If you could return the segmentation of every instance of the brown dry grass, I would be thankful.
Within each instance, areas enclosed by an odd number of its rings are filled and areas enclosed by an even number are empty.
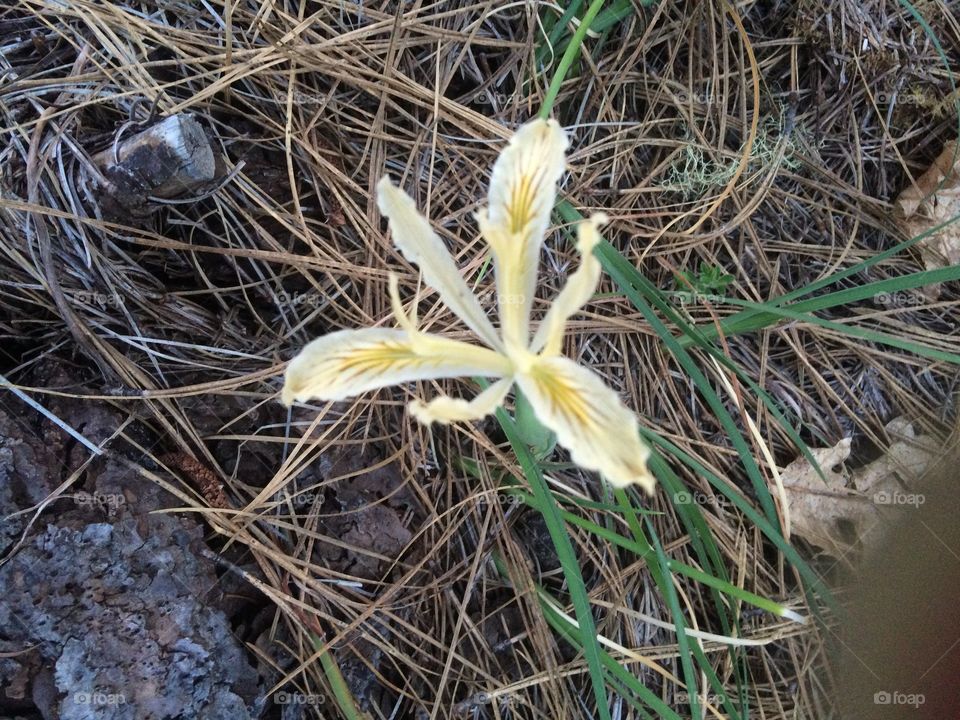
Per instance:
[[[306,691],[330,693],[308,633],[316,629],[342,661],[360,634],[382,653],[363,652],[373,681],[361,699],[372,717],[449,717],[468,710],[481,717],[586,717],[590,714],[585,667],[549,630],[530,591],[535,580],[559,589],[563,577],[531,540],[543,535],[528,511],[498,505],[494,481],[466,478],[453,461],[459,454],[512,469],[515,461],[490,424],[466,425],[430,435],[403,414],[405,400],[437,391],[423,386],[372,393],[347,404],[311,407],[286,418],[275,409],[283,363],[306,341],[327,330],[389,323],[386,277],[398,270],[405,298],[417,292],[418,275],[391,246],[371,196],[376,180],[388,172],[412,193],[456,252],[464,272],[477,279],[487,258],[470,215],[482,201],[486,175],[505,136],[540,107],[545,78],[526,83],[541,33],[529,6],[474,3],[363,7],[344,3],[140,2],[126,6],[28,0],[0,15],[0,113],[7,138],[0,214],[0,326],[4,376],[28,393],[60,392],[111,403],[150,430],[142,471],[167,484],[234,547],[247,547],[259,568],[261,588],[279,609],[275,637],[296,660],[281,673]],[[737,4],[738,29],[720,3],[664,3],[636,10],[600,41],[590,40],[580,75],[566,83],[556,105],[575,142],[563,194],[583,213],[602,208],[614,218],[607,237],[656,284],[672,290],[674,273],[712,263],[735,275],[734,294],[761,303],[896,243],[889,202],[956,131],[948,72],[905,8],[888,1]],[[784,404],[810,444],[832,443],[847,433],[882,446],[884,421],[901,413],[932,427],[951,417],[956,373],[949,368],[802,323],[728,340],[730,356]],[[609,377],[649,426],[723,476],[732,472],[734,455],[720,427],[637,311],[606,280],[602,295],[572,325],[565,350]],[[86,154],[106,146],[122,123],[146,121],[151,108],[164,115],[189,109],[209,126],[236,176],[203,202],[165,206],[143,227],[100,219]],[[315,545],[339,541],[323,534],[319,510],[294,512],[289,493],[330,491],[338,477],[302,484],[307,465],[363,445],[394,465],[417,509],[404,518],[413,540],[377,581],[332,570],[316,559]],[[635,613],[670,621],[644,570],[589,534],[573,533],[588,588],[600,608],[599,631],[660,667],[630,666],[671,704],[680,673],[674,637]],[[823,640],[816,631],[750,615],[743,635],[765,643],[751,649],[752,699],[759,718],[830,717]],[[706,514],[734,581],[761,595],[804,604],[793,575],[738,512],[720,505]],[[958,295],[949,287],[939,299],[892,309],[868,303],[839,313],[905,338],[932,341],[957,353]],[[231,508],[211,508],[184,469],[154,462],[170,451],[193,457],[224,483]],[[554,294],[575,259],[568,242],[555,240],[542,265],[541,298]],[[688,543],[665,498],[649,502],[670,555],[690,561]],[[940,2],[921,7],[953,62],[960,47],[960,29]],[[783,463],[797,454],[781,429],[746,397],[744,406]],[[464,329],[426,292],[419,313],[430,330],[460,337]],[[42,387],[35,370],[50,359],[75,367],[76,386]],[[908,252],[849,282],[857,284],[920,269],[918,258]],[[704,588],[690,583],[682,598],[703,629],[716,631]],[[528,572],[526,587],[507,587],[492,566],[493,552]],[[555,474],[573,492],[599,498],[596,480],[566,468]],[[726,647],[705,642],[720,677],[730,680]],[[38,145],[36,202],[29,202],[30,144]],[[875,101],[906,88],[919,91],[911,104]],[[492,308],[491,273],[484,273],[477,288]]]

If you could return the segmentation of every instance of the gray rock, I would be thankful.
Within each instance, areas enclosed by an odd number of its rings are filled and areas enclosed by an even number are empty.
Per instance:
[[[175,541],[173,535],[186,532],[195,543],[201,541],[201,527],[167,514],[136,518],[129,517],[115,524],[91,523],[78,528],[49,525],[25,544],[0,570],[0,621],[9,642],[24,647],[36,645],[42,663],[52,667],[57,699],[52,714],[40,707],[45,717],[67,720],[155,720],[171,717],[253,719],[252,707],[258,690],[258,678],[222,612],[206,605],[204,597],[217,580],[210,563]],[[17,657],[0,666],[4,686],[17,671]],[[149,530],[143,538],[137,530],[137,523]]]

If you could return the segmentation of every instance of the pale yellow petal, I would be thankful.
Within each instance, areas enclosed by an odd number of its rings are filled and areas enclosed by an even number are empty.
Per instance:
[[[421,423],[427,425],[436,422],[443,424],[454,422],[463,422],[481,419],[495,412],[502,404],[513,383],[512,377],[505,377],[486,388],[471,401],[445,396],[440,396],[425,404],[419,401],[413,401],[409,407],[411,414]]]
[[[502,342],[479,302],[462,277],[450,253],[439,236],[434,232],[429,222],[416,208],[412,198],[393,184],[387,176],[378,183],[378,206],[382,214],[389,219],[389,224],[395,244],[407,260],[419,266],[426,283],[435,289],[449,308],[487,345],[496,349],[502,349]]]
[[[493,168],[487,208],[477,215],[481,231],[494,252],[502,334],[507,345],[526,347],[529,341],[529,317],[535,292],[540,251],[555,202],[558,183],[564,171],[568,138],[556,121],[537,119],[521,127],[500,155]]]
[[[648,448],[639,435],[637,418],[621,401],[617,394],[594,373],[563,356],[537,358],[516,375],[516,382],[526,396],[540,421],[555,433],[560,444],[569,450],[572,460],[584,468],[598,472],[617,488],[636,483],[649,493],[653,491],[655,480],[647,468]]]
[[[412,336],[403,330],[379,329],[360,329],[334,332],[312,341],[288,365],[282,395],[283,404],[311,399],[340,400],[371,390],[410,381],[468,376],[503,377],[513,372],[510,363],[501,355],[485,348],[423,333]]]
[[[411,334],[417,333],[416,306],[414,303],[414,313],[412,317],[407,314],[403,308],[402,301],[399,294],[399,279],[397,275],[391,272],[388,277],[388,291],[391,302],[391,309],[399,327]]]
[[[581,255],[581,264],[577,271],[569,277],[564,287],[553,302],[538,330],[531,345],[531,351],[538,354],[542,349],[544,355],[554,355],[559,354],[567,321],[587,303],[595,292],[601,273],[601,264],[593,254],[593,250],[600,240],[598,227],[609,220],[603,213],[597,213],[578,225],[578,249]]]

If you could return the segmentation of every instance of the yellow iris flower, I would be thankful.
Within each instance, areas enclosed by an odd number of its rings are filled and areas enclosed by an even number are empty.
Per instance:
[[[559,354],[567,321],[588,302],[598,284],[601,268],[592,251],[599,240],[598,228],[607,218],[599,213],[578,225],[578,247],[583,263],[568,280],[531,338],[530,314],[536,286],[538,262],[565,163],[568,138],[555,121],[535,120],[519,128],[493,167],[487,207],[475,216],[494,257],[500,322],[499,334],[460,274],[450,253],[410,197],[385,177],[378,183],[378,207],[388,219],[394,242],[406,258],[420,267],[424,279],[487,347],[418,331],[416,318],[403,311],[396,276],[390,276],[390,297],[398,329],[373,328],[333,332],[310,342],[288,366],[282,396],[285,405],[314,398],[329,401],[345,399],[370,390],[415,380],[478,376],[498,379],[471,401],[441,396],[425,404],[414,400],[409,410],[422,424],[468,421],[483,418],[500,407],[514,383],[521,389],[541,423],[552,431],[578,465],[599,473],[617,488],[636,483],[651,493],[655,482],[647,468],[648,448],[639,436],[637,418],[596,373]]]

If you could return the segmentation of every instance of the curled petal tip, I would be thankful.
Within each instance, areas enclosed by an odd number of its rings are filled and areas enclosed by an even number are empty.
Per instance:
[[[653,475],[649,473],[645,465],[647,459],[643,459],[643,468],[638,468],[635,474],[617,477],[607,475],[603,476],[615,487],[620,488],[626,488],[632,486],[637,486],[641,489],[648,495],[653,495],[656,484],[656,481]]]
[[[415,400],[408,404],[408,411],[413,418],[420,424],[428,427],[434,422],[434,418],[424,403],[418,400]]]
[[[312,397],[309,391],[307,375],[303,366],[304,362],[303,358],[297,357],[288,364],[284,379],[284,383],[280,395],[280,403],[289,409],[294,403],[307,401]]]
[[[584,255],[589,254],[600,241],[599,227],[609,222],[609,218],[605,213],[599,212],[593,214],[578,226],[578,250]]]
[[[386,214],[384,207],[384,195],[395,187],[390,179],[388,175],[384,175],[378,182],[376,186],[377,196],[377,203],[381,214]]]

